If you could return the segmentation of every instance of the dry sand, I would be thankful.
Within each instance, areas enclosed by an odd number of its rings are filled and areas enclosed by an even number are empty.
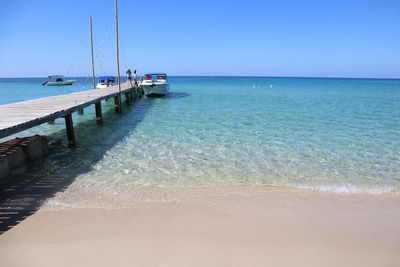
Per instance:
[[[13,228],[0,236],[0,266],[13,266],[365,266],[400,266],[400,197],[396,195],[366,195],[342,194],[259,188],[245,188],[225,189],[221,192],[211,189],[190,189],[191,198],[166,202],[151,201],[140,203],[132,203],[132,207],[120,209],[104,209],[82,208],[50,210],[42,209]]]

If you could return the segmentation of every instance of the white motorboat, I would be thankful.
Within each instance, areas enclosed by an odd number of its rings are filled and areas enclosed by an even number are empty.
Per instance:
[[[168,79],[167,74],[163,73],[150,73],[144,75],[140,83],[140,86],[143,90],[146,96],[162,96],[166,94],[169,90],[170,86],[168,82]]]
[[[111,86],[115,84],[115,78],[112,76],[101,76],[99,77],[98,78],[98,84],[96,85],[96,89],[100,89],[105,88]]]
[[[68,80],[64,81],[61,75],[51,75],[53,76],[48,76],[48,78],[49,80],[41,84],[44,86],[60,86],[69,85],[73,85],[74,82],[76,82],[76,80]]]

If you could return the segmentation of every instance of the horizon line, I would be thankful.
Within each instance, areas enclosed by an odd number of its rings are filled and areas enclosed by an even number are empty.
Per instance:
[[[170,77],[212,77],[216,78],[221,77],[238,77],[247,78],[245,77],[252,78],[312,78],[319,79],[317,78],[324,79],[375,79],[396,80],[400,80],[400,77],[394,78],[396,77],[351,77],[329,76],[270,76],[250,75],[167,75]],[[44,78],[49,78],[46,76],[38,76],[36,77],[0,77],[0,79],[23,79]],[[87,78],[89,77],[87,76],[65,76],[63,77],[80,78]],[[123,75],[122,75],[121,77],[127,77]],[[98,77],[100,76],[96,76],[96,78]]]

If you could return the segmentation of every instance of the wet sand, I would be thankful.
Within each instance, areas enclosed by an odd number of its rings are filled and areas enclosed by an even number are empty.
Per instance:
[[[147,201],[131,203],[130,207],[111,209],[86,208],[42,209],[0,236],[0,266],[365,266],[400,266],[400,196],[391,194],[377,195],[342,194],[281,189],[237,187],[220,189],[205,188],[193,189],[159,189],[166,194],[172,193],[178,197],[170,201]]]

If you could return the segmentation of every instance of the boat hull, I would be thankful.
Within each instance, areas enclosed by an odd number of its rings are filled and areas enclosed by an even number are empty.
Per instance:
[[[96,85],[96,89],[103,89],[109,87],[105,84],[100,84],[100,83]]]
[[[69,80],[71,81],[54,82],[47,82],[42,85],[49,86],[58,86],[73,85],[74,81],[75,82],[74,80]]]
[[[166,94],[169,91],[170,85],[166,83],[158,84],[151,84],[147,85],[142,83],[141,86],[141,87],[143,90],[145,95],[148,96],[162,96]]]

